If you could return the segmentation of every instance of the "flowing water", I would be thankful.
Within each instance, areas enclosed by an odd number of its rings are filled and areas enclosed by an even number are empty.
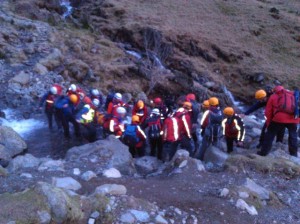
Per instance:
[[[66,8],[66,12],[63,14],[63,18],[66,18],[71,15],[73,8],[69,0],[62,0],[61,2],[61,6],[65,7]]]

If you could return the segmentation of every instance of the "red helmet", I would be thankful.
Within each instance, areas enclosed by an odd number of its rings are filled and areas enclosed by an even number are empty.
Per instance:
[[[153,101],[155,105],[159,105],[162,104],[162,99],[158,97],[153,100]]]
[[[87,104],[91,105],[92,103],[91,99],[90,98],[86,96],[87,97],[84,97],[83,101],[86,105]]]
[[[187,101],[195,101],[196,99],[196,98],[195,94],[191,93],[187,95],[186,98]]]
[[[282,91],[283,89],[284,91],[284,87],[282,86],[276,86],[274,89],[274,93],[277,93]]]

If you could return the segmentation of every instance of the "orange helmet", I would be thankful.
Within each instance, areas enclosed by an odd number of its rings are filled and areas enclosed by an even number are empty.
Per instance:
[[[235,113],[233,108],[231,107],[226,107],[223,112],[225,115],[229,116],[233,116],[234,114]]]
[[[209,100],[210,107],[211,106],[218,106],[219,105],[219,101],[218,98],[214,97],[211,97]]]
[[[141,100],[140,99],[137,103],[137,107],[140,109],[143,109],[144,107],[144,102]]]
[[[203,100],[202,107],[205,108],[209,108],[210,105],[209,100],[205,100],[204,102]]]
[[[71,94],[69,97],[70,101],[74,104],[76,104],[78,101],[78,96],[75,94]]]
[[[191,93],[187,95],[186,98],[187,101],[195,101],[196,99],[196,98],[195,94]]]
[[[262,89],[257,91],[256,90],[255,97],[257,100],[261,100],[265,98],[267,95],[266,91]]]
[[[132,118],[132,122],[134,123],[138,123],[140,120],[139,116],[135,115],[133,115]]]
[[[191,110],[192,108],[192,103],[191,103],[187,101],[183,103],[183,108],[188,109],[186,110]]]

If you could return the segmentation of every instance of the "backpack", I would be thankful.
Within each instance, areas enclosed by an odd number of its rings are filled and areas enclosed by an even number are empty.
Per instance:
[[[217,142],[222,135],[221,124],[223,119],[223,115],[221,111],[222,110],[217,110],[219,111],[210,111],[209,115],[209,122],[207,127],[205,130],[205,135],[206,135],[210,138],[213,143]]]
[[[295,104],[296,106],[295,96],[293,92],[285,90],[282,91],[282,92],[278,94],[277,106],[278,106],[276,113],[281,112],[294,115],[296,107]]]
[[[160,118],[159,116],[156,116],[149,118],[148,123],[149,130],[148,133],[150,139],[157,139],[161,137],[160,134],[161,131]]]
[[[297,88],[294,92],[295,102],[295,110],[294,115],[295,119],[299,118],[300,108],[300,93],[298,89]]]
[[[123,140],[124,144],[130,147],[135,147],[136,145],[139,141],[139,139],[137,135],[137,126],[135,125],[127,125],[125,131],[123,135]]]
[[[105,106],[105,110],[107,111],[109,103],[112,102],[112,101],[114,97],[114,93],[113,92],[109,94],[108,95],[106,99]]]

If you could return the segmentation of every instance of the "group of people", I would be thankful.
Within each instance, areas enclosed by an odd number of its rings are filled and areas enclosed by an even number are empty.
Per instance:
[[[65,137],[70,139],[70,122],[74,127],[75,136],[79,138],[84,136],[90,143],[100,138],[105,138],[109,135],[113,135],[127,145],[133,157],[145,155],[147,143],[150,147],[150,155],[154,156],[163,161],[171,160],[178,148],[186,149],[193,157],[203,160],[206,152],[210,145],[218,145],[222,136],[225,136],[228,154],[233,151],[234,143],[242,148],[245,135],[245,126],[242,117],[252,113],[260,108],[265,107],[266,122],[262,131],[258,148],[262,149],[257,153],[263,157],[270,152],[273,140],[277,135],[277,141],[282,141],[286,127],[289,132],[289,151],[291,155],[297,156],[297,126],[299,122],[299,112],[298,107],[299,93],[286,90],[281,86],[277,86],[273,89],[259,90],[255,93],[256,103],[242,115],[236,114],[234,108],[228,106],[222,111],[218,98],[212,97],[201,104],[197,102],[195,94],[191,93],[181,97],[172,105],[166,105],[162,98],[158,97],[150,101],[149,106],[141,98],[134,102],[132,106],[122,101],[122,93],[112,93],[107,96],[105,101],[99,90],[91,89],[88,94],[73,83],[64,94],[62,86],[55,83],[40,101],[40,108],[45,103],[45,110],[48,120],[49,128],[53,129],[53,117],[59,129],[63,128]],[[198,134],[201,133],[201,142]],[[132,121],[127,121],[130,116]]]

